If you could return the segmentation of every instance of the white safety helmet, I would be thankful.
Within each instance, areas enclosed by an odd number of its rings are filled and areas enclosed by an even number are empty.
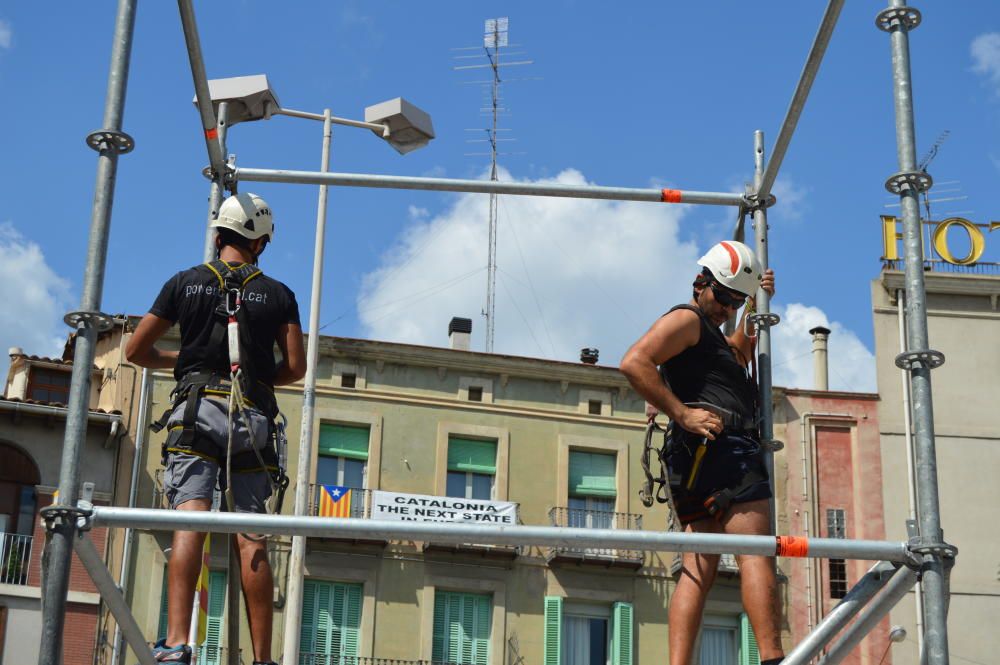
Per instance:
[[[719,283],[729,289],[751,296],[755,295],[762,277],[762,272],[759,261],[752,250],[746,245],[737,241],[722,241],[713,246],[705,255],[698,260],[698,264],[708,269]]]
[[[217,219],[211,223],[211,227],[229,229],[251,240],[266,236],[268,241],[273,240],[274,228],[272,214],[267,202],[256,194],[248,193],[240,193],[226,199],[220,207]]]

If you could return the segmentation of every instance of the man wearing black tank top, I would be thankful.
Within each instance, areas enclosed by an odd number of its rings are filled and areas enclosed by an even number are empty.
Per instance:
[[[698,263],[704,268],[694,281],[692,299],[661,317],[625,354],[620,368],[634,389],[647,400],[649,418],[662,411],[673,421],[683,488],[673,497],[677,515],[686,532],[766,535],[771,533],[769,500],[772,496],[757,430],[756,404],[757,388],[748,371],[756,340],[745,333],[744,320],[758,288],[774,294],[773,271],[762,271],[753,251],[741,242],[725,241],[714,246]],[[720,555],[684,553],[681,574],[671,599],[669,614],[669,665],[690,665],[707,595],[716,577]],[[762,665],[774,665],[783,659],[780,637],[780,605],[773,559],[768,557],[737,555],[743,604],[757,639]],[[733,336],[725,337],[719,328],[746,304]],[[720,407],[717,411],[690,405],[695,402]],[[724,497],[722,509],[712,499]],[[695,454],[704,441],[703,455]]]

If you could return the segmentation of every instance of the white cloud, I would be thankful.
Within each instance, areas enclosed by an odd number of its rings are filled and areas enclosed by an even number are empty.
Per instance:
[[[789,221],[800,220],[807,206],[806,202],[811,188],[798,184],[789,177],[779,176],[775,181],[772,192],[776,198],[777,203],[769,212],[769,217]]]
[[[599,347],[602,364],[616,365],[627,348],[667,307],[690,298],[690,284],[697,271],[698,248],[680,234],[679,222],[685,212],[685,207],[580,199],[513,196],[500,198],[498,232],[495,337],[495,352],[577,361],[581,346]],[[365,276],[358,300],[359,317],[366,336],[379,340],[446,346],[447,323],[453,315],[473,318],[473,349],[483,350],[487,259],[488,195],[465,194],[457,196],[446,210],[429,220],[417,219],[382,259],[382,266]],[[584,174],[569,168],[553,178],[535,182],[586,185]],[[500,179],[512,180],[505,172]]]
[[[977,36],[971,43],[970,50],[974,63],[973,70],[987,76],[993,84],[1000,86],[1000,33],[994,32]]]
[[[0,48],[8,49],[11,47],[12,43],[13,34],[11,26],[9,22],[2,19],[0,19]]]
[[[23,347],[27,354],[59,356],[68,331],[62,322],[62,317],[70,304],[69,283],[49,267],[39,246],[25,239],[10,222],[0,223],[0,302],[4,303],[0,311],[0,353],[13,346]]]
[[[836,321],[831,323],[825,313],[819,308],[798,303],[793,303],[786,306],[776,306],[775,310],[781,317],[781,323],[773,329],[772,352],[773,384],[793,388],[813,388],[812,339],[808,331],[817,326],[823,326],[831,330],[828,342],[829,382],[831,389],[858,392],[876,392],[874,355],[861,341],[855,333]]]

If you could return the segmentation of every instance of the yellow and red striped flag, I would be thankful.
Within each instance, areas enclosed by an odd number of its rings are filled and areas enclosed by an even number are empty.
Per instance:
[[[211,534],[206,534],[203,548],[202,565],[196,589],[196,593],[198,601],[198,627],[196,644],[201,645],[206,641],[207,633],[209,594],[209,576],[210,546]]]
[[[351,495],[351,489],[343,486],[327,485],[321,485],[318,516],[325,517],[350,517]]]

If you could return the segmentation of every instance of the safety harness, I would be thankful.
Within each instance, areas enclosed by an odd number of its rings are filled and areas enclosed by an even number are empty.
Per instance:
[[[229,376],[210,370],[187,373],[178,383],[171,394],[172,405],[150,428],[155,432],[161,431],[179,405],[184,404],[181,423],[170,427],[162,452],[164,461],[169,453],[186,453],[212,460],[221,466],[225,463],[227,479],[234,473],[268,472],[276,508],[271,512],[279,512],[289,482],[279,454],[287,444],[283,422],[271,387],[260,380],[250,353],[249,325],[242,307],[243,293],[248,283],[263,274],[257,266],[245,263],[234,268],[219,259],[198,267],[210,270],[218,280],[220,301],[214,312],[209,342],[196,353],[203,367],[215,367],[220,365],[218,355],[225,342],[228,353]],[[204,397],[227,400],[228,427],[227,452],[223,461],[209,441],[197,435],[197,420],[199,404]],[[268,443],[262,450],[255,447],[256,438],[248,408],[256,409],[268,418]],[[250,449],[233,455],[232,449],[234,425],[237,417],[242,419],[250,437]],[[227,485],[227,504],[233,507],[230,481]],[[280,416],[282,423],[274,422]]]
[[[664,428],[660,427],[652,417],[647,426],[641,463],[647,480],[639,493],[644,506],[651,507],[656,502],[669,504],[671,529],[682,518],[677,509],[678,504],[689,507],[696,501],[693,496],[702,467],[712,441],[706,437],[692,437],[679,428],[673,420]],[[735,487],[719,490],[699,502],[707,515],[721,521],[735,497],[759,482],[767,480],[766,476],[755,470],[749,470]],[[723,432],[745,432],[754,429],[753,421],[745,421],[729,410],[704,402],[692,402],[685,405],[711,411],[723,419]],[[658,476],[653,476],[650,465],[650,457],[655,451],[661,467]],[[654,434],[657,430],[662,433],[662,444],[658,449],[654,443]]]

